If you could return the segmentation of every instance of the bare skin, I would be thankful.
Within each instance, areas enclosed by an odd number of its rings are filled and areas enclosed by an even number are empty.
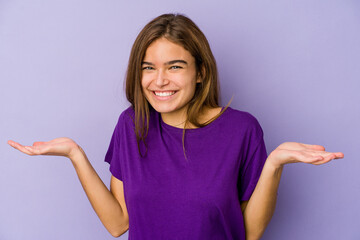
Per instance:
[[[256,240],[261,238],[275,210],[277,194],[277,192],[284,164],[301,162],[316,165],[324,164],[334,159],[339,159],[344,157],[343,152],[326,152],[324,147],[320,145],[313,145],[294,142],[286,142],[279,145],[275,150],[271,152],[266,161],[260,177],[255,189],[249,201],[242,202],[241,205],[243,211],[247,240]]]
[[[97,174],[87,158],[85,153],[71,138],[57,138],[47,142],[34,142],[32,146],[25,146],[13,141],[9,140],[8,144],[20,151],[31,156],[40,155],[46,155],[63,156],[70,159],[74,167],[86,194],[92,206],[100,219],[108,231],[116,238],[126,232],[129,226],[128,214],[126,209],[123,191],[123,186],[122,182],[114,177],[112,177],[110,191],[108,189]]]
[[[83,150],[74,141],[69,138],[57,138],[47,142],[36,142],[31,146],[25,146],[13,141],[9,140],[8,144],[20,151],[31,156],[38,155],[49,155],[64,156],[70,159],[73,164],[82,185],[95,211],[106,228],[114,236],[121,236],[128,228],[128,214],[124,198],[123,183],[114,177],[111,180],[111,190],[109,191],[90,164]],[[286,142],[279,145],[268,157],[256,187],[249,201],[242,202],[241,205],[243,211],[247,240],[260,239],[274,212],[276,203],[276,196],[284,164],[301,162],[316,165],[324,164],[334,159],[339,159],[344,157],[343,152],[326,152],[324,147],[319,145],[312,145],[294,142]],[[211,111],[211,116],[220,110]]]

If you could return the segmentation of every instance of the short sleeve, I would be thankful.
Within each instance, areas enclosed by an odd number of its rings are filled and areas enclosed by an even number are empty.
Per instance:
[[[239,197],[240,201],[248,201],[250,198],[256,186],[266,160],[268,155],[267,154],[266,148],[263,136],[263,132],[261,127],[256,120],[255,128],[252,133],[248,141],[247,147],[245,151],[244,158],[240,167],[239,179],[238,180]]]
[[[122,131],[124,128],[123,113],[119,118],[111,138],[109,146],[107,152],[105,156],[105,162],[108,162],[110,165],[110,172],[111,172],[113,176],[122,181],[123,181],[121,167],[121,158],[120,160],[121,152],[121,139]]]

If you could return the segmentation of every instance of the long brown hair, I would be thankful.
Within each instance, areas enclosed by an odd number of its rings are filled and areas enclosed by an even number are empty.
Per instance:
[[[137,37],[132,47],[129,60],[126,77],[126,95],[128,100],[134,109],[135,115],[134,123],[138,147],[140,156],[143,156],[140,149],[140,142],[142,141],[147,149],[145,140],[148,133],[149,117],[151,108],[144,95],[141,84],[142,73],[141,66],[147,49],[151,43],[158,39],[163,37],[172,42],[180,45],[192,55],[195,59],[197,74],[200,74],[202,81],[196,85],[195,93],[189,104],[187,111],[187,118],[183,133],[183,146],[185,158],[186,158],[184,145],[185,129],[190,123],[197,127],[201,127],[205,126],[214,120],[224,112],[225,108],[213,118],[204,123],[199,123],[199,117],[203,112],[206,107],[214,108],[219,106],[219,94],[218,75],[216,63],[208,42],[205,36],[192,20],[185,16],[180,14],[163,14],[150,21],[141,31]]]

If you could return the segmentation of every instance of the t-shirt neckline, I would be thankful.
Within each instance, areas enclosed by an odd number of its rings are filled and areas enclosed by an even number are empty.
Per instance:
[[[216,125],[220,122],[220,120],[230,107],[226,107],[228,108],[217,118],[206,126],[200,128],[186,129],[185,128],[186,132],[196,132],[203,131],[207,129],[211,128]],[[181,132],[182,133],[184,129],[175,127],[168,124],[163,121],[160,113],[156,112],[158,115],[161,126],[171,131],[177,132]],[[222,106],[221,111],[223,111],[224,107],[223,108]]]

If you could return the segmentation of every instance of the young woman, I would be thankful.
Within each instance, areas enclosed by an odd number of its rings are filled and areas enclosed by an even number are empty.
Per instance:
[[[110,192],[106,187],[93,168],[80,146],[69,138],[59,138],[46,142],[36,142],[31,146],[25,146],[13,141],[8,142],[11,146],[29,155],[58,155],[67,157],[71,160],[83,187],[94,209],[107,230],[114,236],[120,236],[129,229],[129,239],[260,239],[274,212],[277,192],[283,166],[288,163],[303,162],[319,165],[344,156],[341,152],[326,152],[323,146],[291,142],[287,142],[280,145],[268,156],[266,152],[261,126],[251,114],[228,107],[220,107],[218,101],[218,91],[217,70],[214,58],[204,34],[200,30],[190,19],[182,15],[165,14],[156,18],[146,25],[135,41],[130,56],[126,81],[126,94],[131,106],[120,115],[104,160],[110,164],[112,174]]]

